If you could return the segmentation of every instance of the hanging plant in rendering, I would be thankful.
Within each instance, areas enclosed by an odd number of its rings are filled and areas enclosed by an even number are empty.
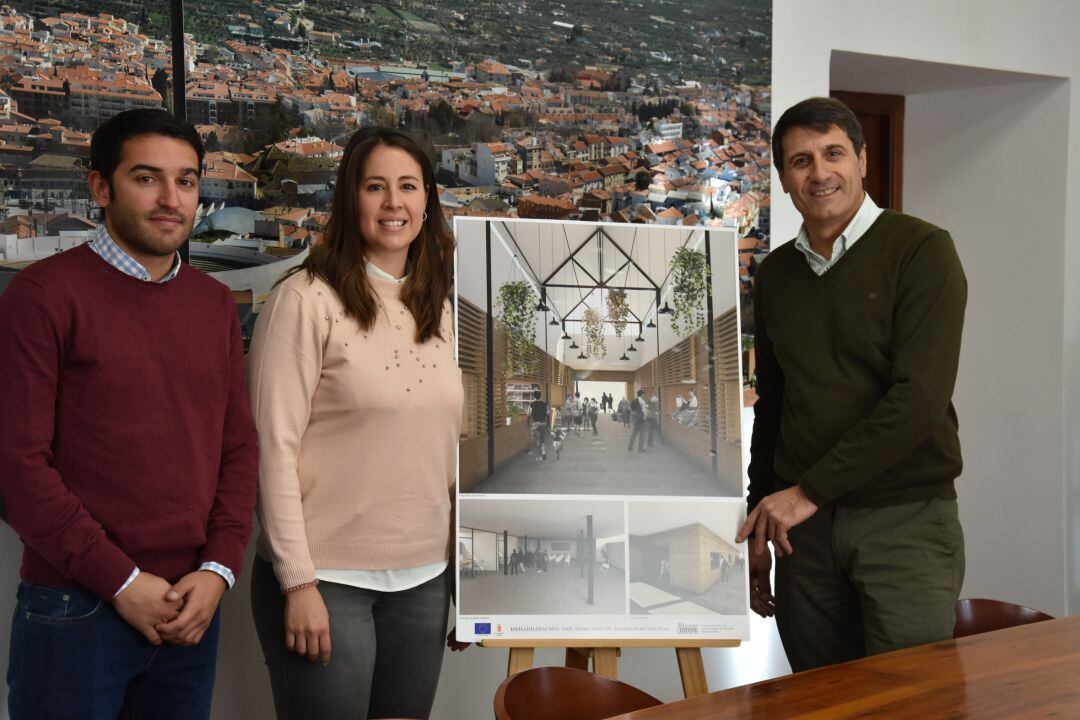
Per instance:
[[[613,289],[608,291],[607,297],[607,301],[608,318],[612,323],[614,331],[617,337],[621,338],[627,325],[630,310],[628,304],[626,290]]]
[[[602,317],[598,310],[591,308],[584,311],[585,336],[586,342],[585,353],[589,358],[599,360],[604,358],[607,354]]]
[[[538,297],[528,282],[524,280],[503,283],[499,289],[496,304],[499,321],[507,335],[507,351],[503,368],[505,376],[526,375],[530,372],[531,349],[534,343],[536,322],[534,310]]]
[[[684,247],[676,250],[670,261],[670,267],[674,307],[672,317],[672,327],[680,336],[685,337],[704,326],[705,320],[704,302],[709,274],[704,253]]]

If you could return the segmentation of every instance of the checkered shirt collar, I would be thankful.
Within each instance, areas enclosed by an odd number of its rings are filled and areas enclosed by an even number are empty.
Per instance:
[[[108,263],[126,275],[148,282],[152,280],[151,276],[144,266],[136,261],[111,238],[104,223],[102,223],[95,232],[89,244],[92,250]],[[156,283],[161,284],[168,282],[175,278],[179,271],[181,264],[179,253],[176,252],[171,270]]]

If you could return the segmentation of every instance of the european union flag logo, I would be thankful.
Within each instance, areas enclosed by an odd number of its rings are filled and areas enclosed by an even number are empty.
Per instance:
[[[474,631],[476,635],[484,635],[491,634],[491,623],[474,623]]]

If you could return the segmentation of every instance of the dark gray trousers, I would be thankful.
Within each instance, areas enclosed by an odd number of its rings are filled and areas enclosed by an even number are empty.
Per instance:
[[[251,596],[253,615],[270,676],[277,720],[364,720],[368,718],[427,718],[431,711],[442,663],[450,593],[449,569],[438,577],[412,589],[396,592],[379,592],[326,581],[317,586],[329,611],[332,654],[327,667],[286,650],[284,622],[285,600],[269,562],[256,557],[252,575]]]
[[[932,499],[879,508],[824,507],[788,533],[795,554],[776,559],[776,618],[778,631],[794,672],[951,638],[955,619],[955,604],[963,583],[965,567],[964,542],[956,500]]]

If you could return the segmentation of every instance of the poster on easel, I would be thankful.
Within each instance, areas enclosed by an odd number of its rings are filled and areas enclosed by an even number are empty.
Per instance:
[[[733,543],[746,509],[742,494],[741,371],[737,234],[729,229],[616,223],[457,217],[456,340],[466,399],[459,453],[457,535],[458,638],[464,640],[593,638],[747,640],[749,600],[744,547]]]

